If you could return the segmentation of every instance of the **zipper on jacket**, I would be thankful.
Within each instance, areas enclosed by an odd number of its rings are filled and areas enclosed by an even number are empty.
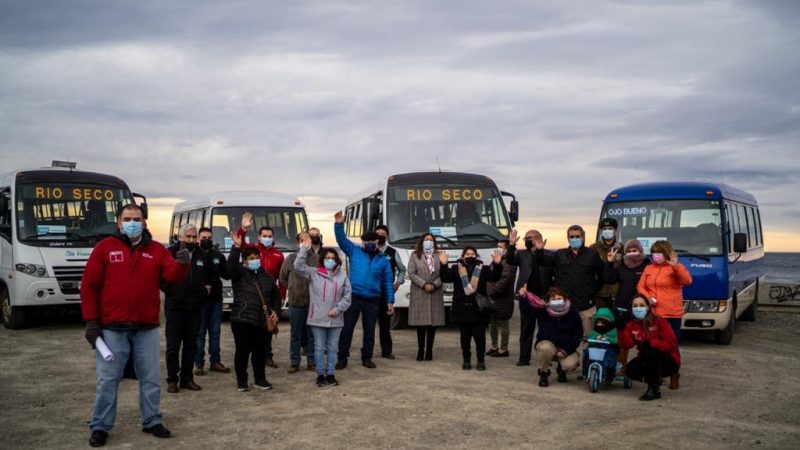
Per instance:
[[[327,283],[325,280],[323,283],[322,301],[324,303],[325,303],[326,297],[326,289]]]
[[[313,321],[314,317],[314,305],[312,302],[311,307],[310,319],[312,319]]]

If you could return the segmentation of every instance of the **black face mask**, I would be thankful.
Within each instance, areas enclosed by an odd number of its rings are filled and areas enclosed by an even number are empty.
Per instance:
[[[185,246],[186,249],[190,251],[193,251],[197,249],[197,244],[195,243],[186,243]]]
[[[317,235],[314,235],[310,237],[310,238],[312,245],[316,246],[320,246],[322,244],[322,240],[321,236]]]
[[[383,236],[379,236],[378,241],[378,245],[383,246],[386,244],[387,238]]]
[[[602,323],[604,324],[597,323],[599,324],[595,324],[594,329],[596,332],[603,335],[614,329],[614,325],[609,323]]]
[[[477,259],[476,257],[466,257],[465,259],[464,257],[464,262],[469,266],[470,266],[474,265]]]
[[[213,243],[211,239],[205,239],[200,241],[200,248],[205,251],[209,250],[213,247]]]
[[[534,248],[534,244],[532,240],[525,240],[525,246],[527,250],[530,250]]]

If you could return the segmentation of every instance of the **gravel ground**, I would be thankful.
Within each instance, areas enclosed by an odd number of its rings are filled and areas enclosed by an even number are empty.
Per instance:
[[[171,440],[159,440],[140,432],[137,383],[125,380],[120,389],[117,423],[108,440],[111,448],[143,447],[160,448],[188,447],[229,448],[277,447],[282,448],[488,448],[492,447],[607,448],[797,448],[800,437],[800,358],[800,315],[762,311],[758,323],[739,323],[732,346],[716,346],[708,335],[687,335],[683,343],[682,387],[677,391],[664,390],[663,400],[647,403],[636,400],[645,387],[636,383],[631,391],[616,385],[593,394],[572,376],[567,384],[554,383],[544,390],[536,385],[535,367],[516,367],[514,339],[518,336],[518,318],[512,319],[512,358],[488,358],[488,371],[462,371],[456,328],[445,328],[437,334],[434,362],[417,363],[415,330],[394,330],[396,360],[377,359],[378,369],[367,370],[356,363],[337,374],[343,384],[334,388],[316,388],[312,372],[288,375],[288,324],[275,342],[276,357],[282,368],[267,372],[275,390],[237,393],[233,374],[210,374],[196,379],[203,391],[168,394],[162,385],[163,422],[175,434]],[[0,428],[3,432],[1,448],[87,448],[88,426],[94,391],[94,358],[82,336],[82,325],[77,319],[50,319],[22,331],[0,330],[0,353],[4,359],[0,373]],[[228,323],[224,323],[222,348],[224,364],[232,365],[233,342]],[[357,332],[355,350],[361,345]]]

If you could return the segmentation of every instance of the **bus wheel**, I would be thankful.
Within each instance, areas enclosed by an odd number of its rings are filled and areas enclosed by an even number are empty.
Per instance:
[[[400,329],[407,328],[408,324],[408,308],[396,308],[391,316],[390,327],[392,329]]]
[[[722,345],[729,345],[731,344],[735,327],[735,323],[736,317],[735,318],[736,302],[734,297],[734,301],[731,303],[730,312],[730,317],[729,322],[725,329],[721,330],[715,331],[715,340],[717,344]]]
[[[19,329],[24,327],[25,323],[25,310],[21,307],[11,305],[10,298],[7,289],[0,288],[0,300],[2,311],[2,317],[3,325],[8,329]]]
[[[756,281],[755,295],[752,304],[748,308],[748,309],[744,311],[740,317],[742,321],[752,322],[756,321],[757,317],[758,307],[758,281]]]

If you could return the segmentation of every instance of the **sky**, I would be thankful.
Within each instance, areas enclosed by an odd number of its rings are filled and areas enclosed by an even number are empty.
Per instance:
[[[152,214],[149,225],[158,239],[165,240],[172,206],[180,199],[213,191],[262,190],[289,193],[304,199],[312,223],[330,235],[332,216],[354,194],[392,173],[438,168],[486,174],[521,201],[520,229],[539,228],[552,248],[565,245],[567,225],[579,222],[592,236],[604,196],[615,187],[641,181],[673,179],[722,181],[754,193],[761,204],[767,251],[800,251],[800,159],[800,2],[792,1],[505,1],[164,1],[110,2],[97,0],[65,2],[0,1],[0,152],[3,170],[48,166],[53,158],[76,161],[81,169],[116,174],[149,198]]]

